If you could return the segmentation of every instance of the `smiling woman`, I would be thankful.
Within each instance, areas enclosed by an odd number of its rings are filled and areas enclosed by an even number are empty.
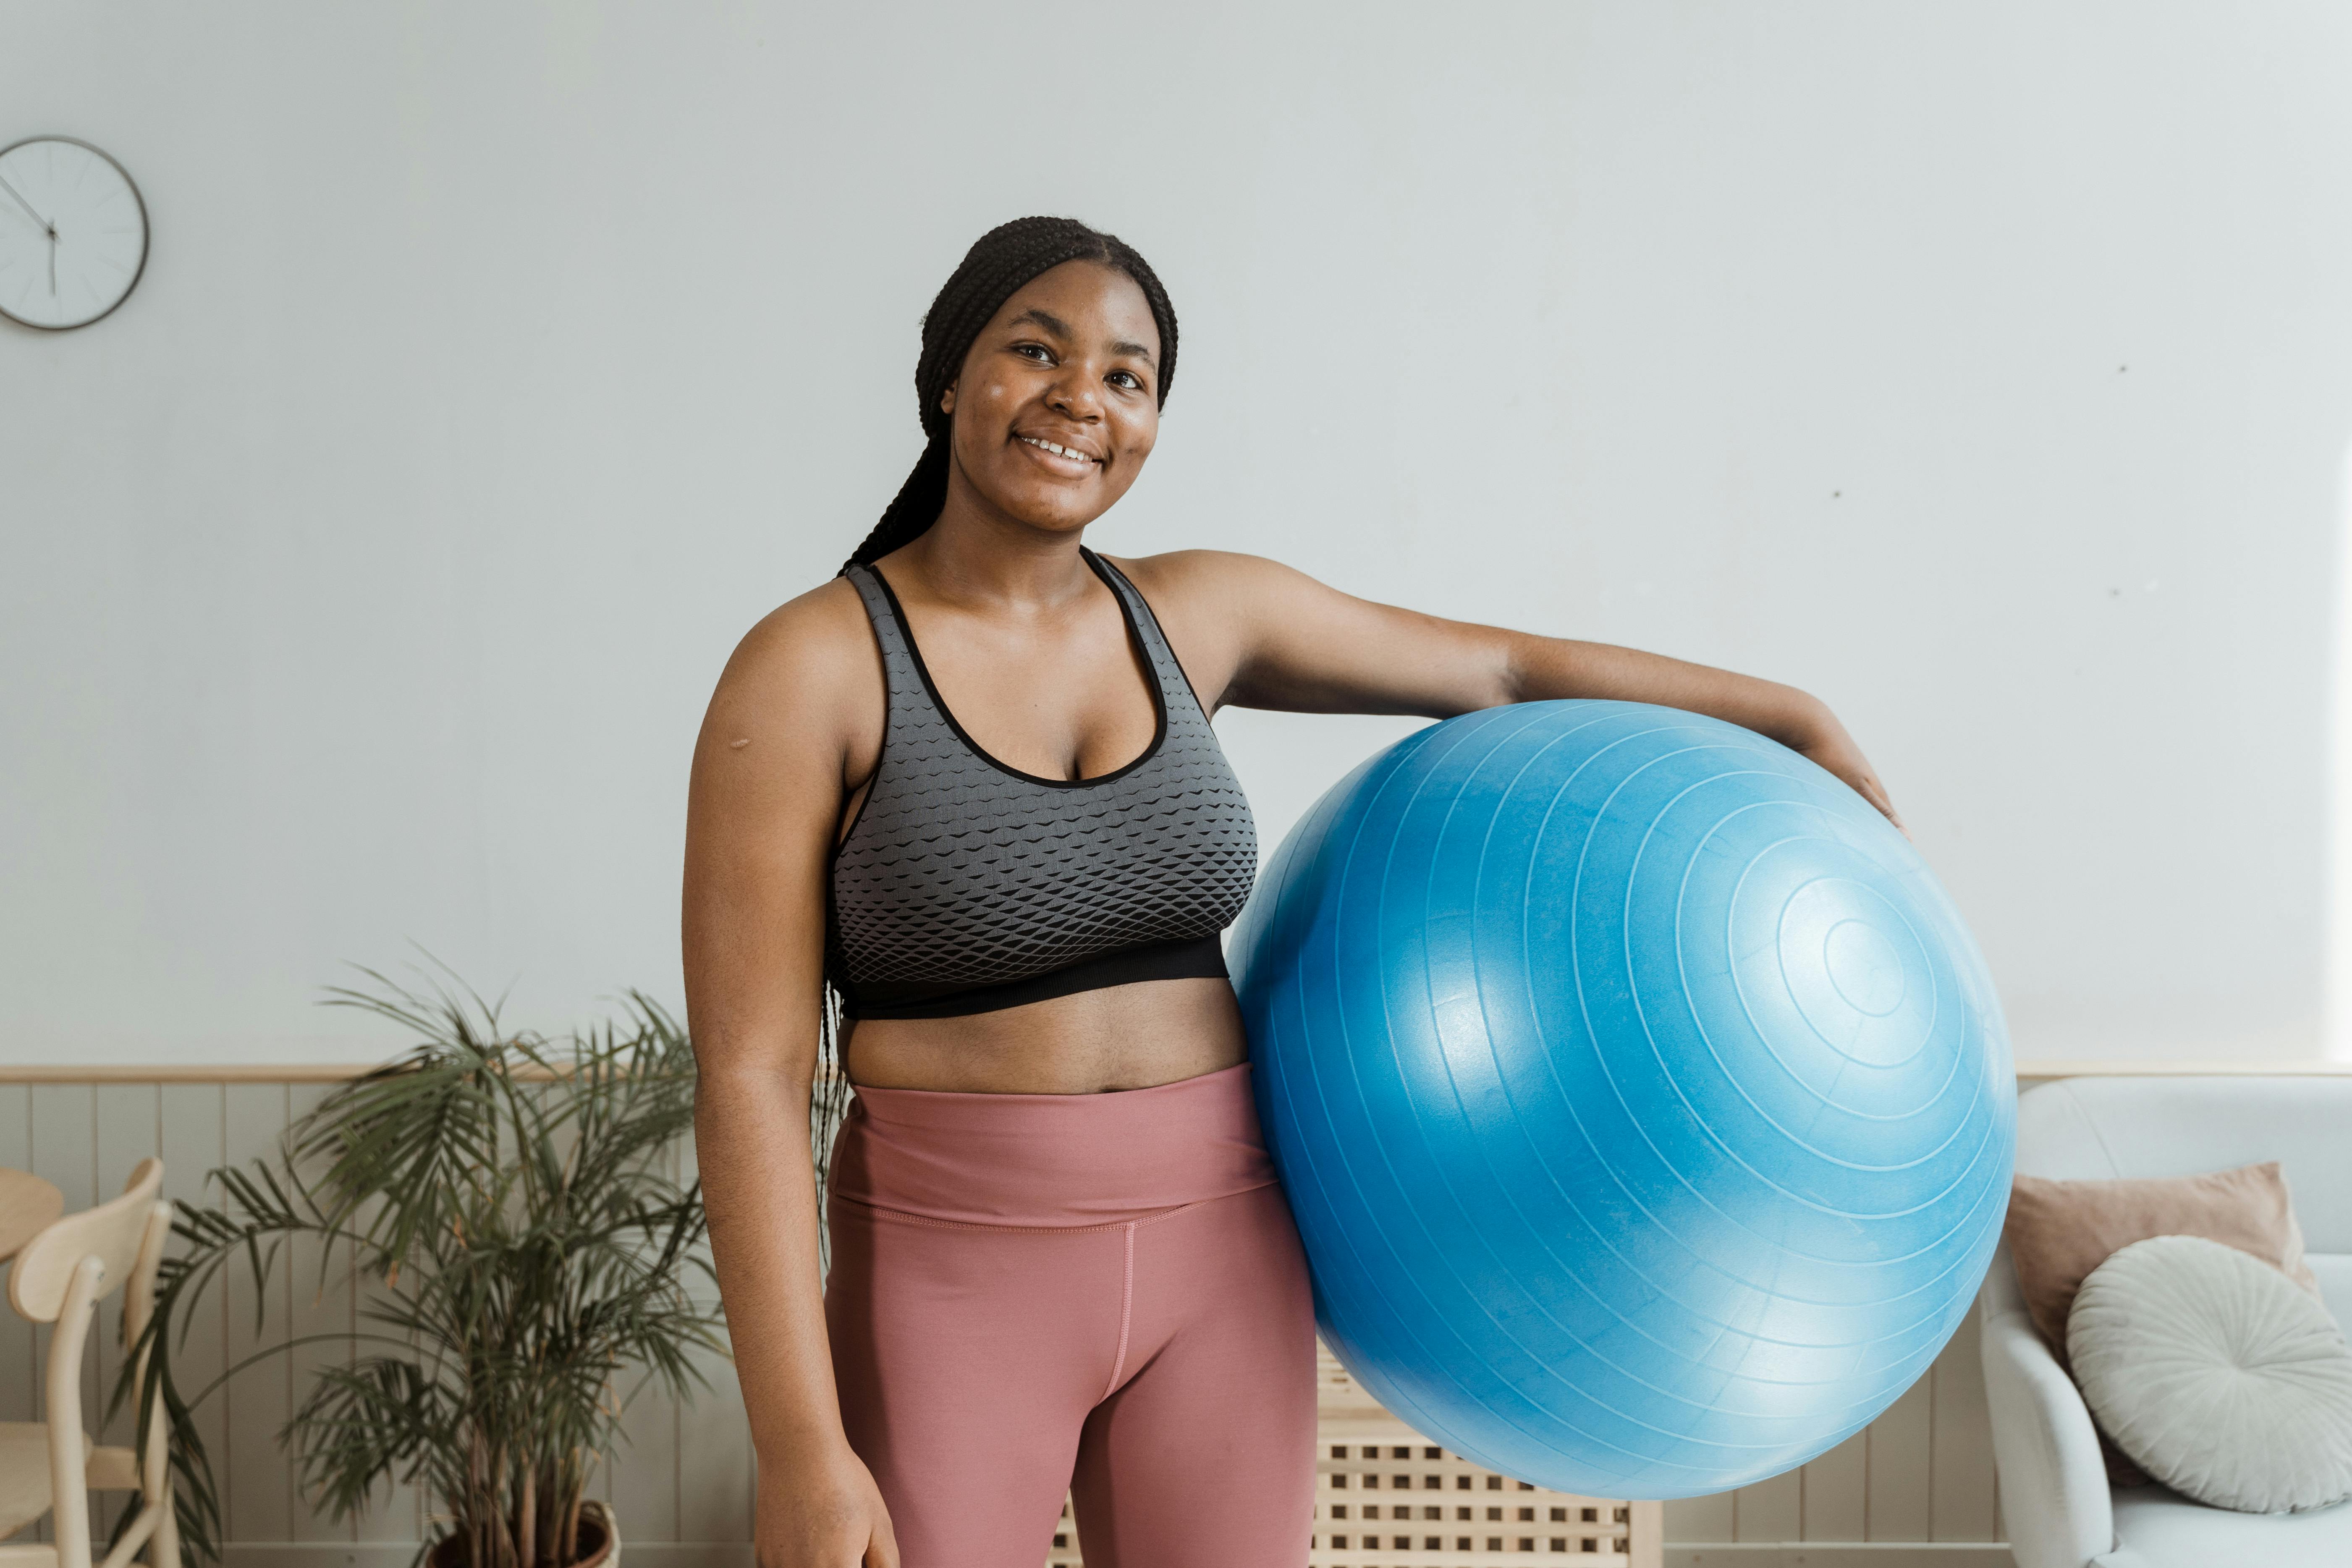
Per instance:
[[[1173,375],[1177,345],[1176,319],[1163,287],[1143,258],[1121,241],[1066,219],[1024,218],[1002,226],[976,244],[927,312],[916,377],[919,416],[929,443],[902,490],[853,557],[869,563],[912,541],[939,520],[959,470],[966,481],[961,500],[997,503],[1016,515],[1036,506],[1066,526],[1083,526],[1122,497],[1150,451]],[[1039,394],[1054,381],[1085,381],[1101,388],[1092,427]],[[1014,469],[1010,447],[1026,444],[1038,455],[1044,472]],[[976,418],[954,419],[959,389],[969,375]],[[1100,478],[1108,488],[1076,490],[1050,482]]]
[[[1315,1327],[1304,1257],[1252,1108],[1247,1045],[1219,939],[1250,893],[1257,850],[1250,811],[1209,722],[1221,705],[1448,717],[1521,700],[1600,696],[1685,707],[1762,731],[1809,755],[1892,815],[1869,765],[1822,705],[1789,687],[1629,650],[1453,622],[1353,598],[1265,559],[1200,551],[1115,561],[1083,547],[1082,531],[1127,493],[1154,447],[1177,357],[1176,315],[1151,268],[1125,243],[1066,218],[1023,218],[982,237],[926,314],[916,381],[925,453],[839,578],[780,607],[747,636],[718,684],[697,750],[689,812],[684,927],[689,1012],[700,1070],[697,1144],[717,1264],[761,1467],[756,1526],[761,1568],[1035,1568],[1070,1493],[1085,1554],[1097,1568],[1295,1568],[1307,1552],[1314,1487]],[[801,1118],[832,1155],[822,1190],[833,1252],[821,1302],[815,1162]]]
[[[1054,268],[1023,292],[1035,301],[1015,317],[985,330],[958,382],[970,381],[982,416],[961,422],[956,441],[957,468],[973,481],[974,492],[1024,514],[1098,516],[1131,485],[1157,436],[1159,402],[1154,351],[1143,340],[1158,340],[1156,326],[1140,288],[1122,270],[1087,261],[1071,261]],[[1101,389],[1086,413],[1050,395],[1048,387],[1075,380]],[[955,413],[958,386],[950,386],[940,401],[947,415]],[[998,438],[999,422],[1011,433],[1009,441]]]

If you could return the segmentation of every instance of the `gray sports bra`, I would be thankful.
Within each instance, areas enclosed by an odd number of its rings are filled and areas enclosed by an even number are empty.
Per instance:
[[[984,753],[942,703],[888,583],[863,564],[849,568],[881,651],[888,695],[886,735],[871,788],[832,858],[828,955],[854,1017],[931,1017],[967,1015],[1138,980],[1225,975],[1219,933],[1235,919],[1252,887],[1257,862],[1253,816],[1205,714],[1145,600],[1122,574],[1083,547],[1083,560],[1111,590],[1154,675],[1155,738],[1140,756],[1113,773],[1072,782],[1030,775]]]

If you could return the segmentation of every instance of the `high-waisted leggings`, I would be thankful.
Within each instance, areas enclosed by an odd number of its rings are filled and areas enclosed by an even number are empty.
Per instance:
[[[1244,1064],[1168,1085],[1095,1095],[1010,1095],[859,1088],[834,1152],[828,1208],[833,1253],[824,1304],[845,1427],[884,1496],[905,1568],[1041,1568],[1069,1492],[1087,1568],[1300,1568],[1312,1521],[1316,1407],[1312,1304],[1300,1243],[1259,1135]]]

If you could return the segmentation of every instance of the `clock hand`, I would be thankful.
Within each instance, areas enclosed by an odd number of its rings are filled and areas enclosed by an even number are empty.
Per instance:
[[[28,202],[4,177],[0,177],[0,190],[5,190],[26,214],[54,239],[55,233],[53,225],[36,212]]]

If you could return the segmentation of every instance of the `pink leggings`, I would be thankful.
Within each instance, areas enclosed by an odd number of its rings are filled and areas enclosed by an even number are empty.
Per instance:
[[[1171,1084],[1097,1095],[1004,1095],[859,1088],[835,1149],[828,1207],[834,1255],[824,1304],[847,1438],[879,1484],[906,1568],[1041,1568],[1070,1490],[1087,1568],[1301,1568],[1312,1521],[1316,1405],[1312,1305],[1300,1244],[1260,1138],[1244,1064]]]

